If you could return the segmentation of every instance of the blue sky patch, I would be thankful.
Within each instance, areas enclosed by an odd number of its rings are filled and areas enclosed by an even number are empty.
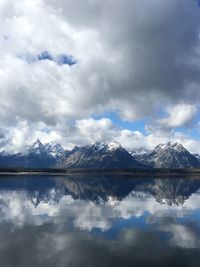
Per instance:
[[[43,51],[42,53],[37,56],[38,60],[47,60],[54,61],[54,59],[52,55],[47,51]]]
[[[59,65],[67,65],[71,66],[77,63],[77,62],[78,61],[71,56],[72,55],[68,56],[64,54],[61,54],[57,56],[55,60]]]
[[[71,55],[61,54],[54,56],[48,51],[42,51],[41,53],[37,55],[28,54],[27,53],[25,57],[21,57],[26,60],[29,64],[34,63],[38,61],[46,61],[44,60],[52,61],[58,64],[59,65],[66,65],[71,66],[77,63],[77,60]]]
[[[100,115],[93,115],[92,117],[95,119],[101,119],[103,117],[110,119],[113,123],[115,125],[123,129],[127,129],[133,131],[139,131],[143,133],[145,133],[145,126],[148,120],[144,119],[132,122],[124,120],[121,119],[119,115],[115,112],[107,112]]]

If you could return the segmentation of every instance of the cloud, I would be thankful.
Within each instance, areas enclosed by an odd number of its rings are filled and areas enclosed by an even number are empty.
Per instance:
[[[114,141],[119,142],[122,146],[128,150],[136,149],[142,147],[146,147],[152,149],[159,144],[169,142],[169,141],[182,143],[189,151],[195,153],[199,153],[200,142],[198,140],[194,140],[188,136],[177,131],[163,131],[154,127],[148,130],[147,135],[141,132],[118,127],[108,118],[104,118],[97,120],[91,118],[87,119],[76,121],[76,126],[73,132],[73,137],[70,137],[71,143],[85,145],[89,143],[97,142],[95,141],[108,143]]]
[[[153,226],[158,224],[164,226],[163,230],[167,231],[167,227],[175,223],[180,218],[187,218],[188,214],[192,212],[197,215],[199,207],[198,204],[200,196],[198,192],[192,194],[189,199],[185,200],[182,206],[173,204],[173,205],[162,204],[157,201],[155,197],[142,190],[134,190],[128,195],[122,199],[119,200],[113,196],[112,191],[110,194],[102,189],[102,193],[108,198],[104,200],[100,198],[98,202],[86,200],[81,198],[78,193],[76,197],[70,194],[63,194],[62,185],[61,188],[53,188],[40,194],[37,190],[29,192],[23,190],[19,191],[1,190],[0,195],[0,210],[1,214],[0,223],[10,221],[14,223],[16,227],[27,225],[42,225],[48,222],[56,224],[68,225],[69,224],[75,228],[87,230],[89,232],[97,228],[103,232],[112,228],[119,219],[127,220],[132,218],[135,219],[145,216],[145,213],[148,212],[146,223]],[[175,232],[180,229],[184,230],[187,227],[173,227],[170,231]],[[184,246],[184,243],[179,242],[178,246]],[[69,183],[69,188],[66,186],[67,192],[71,185],[76,185]],[[86,190],[92,190],[92,187],[86,187]],[[175,197],[180,201],[180,194]],[[181,238],[181,233],[177,231],[179,238]],[[185,238],[182,234],[182,239],[187,240],[187,235]],[[85,197],[84,189],[80,189]],[[97,190],[97,197],[101,190]],[[76,188],[71,191],[76,193]],[[171,240],[176,240],[176,235],[175,237]],[[34,206],[36,202],[38,206]],[[174,197],[172,201],[175,201]]]
[[[168,267],[171,262],[177,262],[177,256],[180,252],[180,267],[184,263],[199,258],[200,241],[199,236],[199,223],[198,219],[199,209],[198,205],[200,196],[198,192],[191,195],[190,199],[186,200],[182,207],[174,205],[159,204],[154,197],[137,190],[132,192],[126,197],[118,201],[113,197],[109,197],[109,191],[112,196],[112,191],[106,190],[108,198],[106,201],[100,200],[98,202],[86,200],[65,194],[68,188],[78,194],[76,189],[84,194],[83,190],[69,183],[69,187],[63,187],[69,178],[65,177],[61,183],[56,179],[57,189],[50,183],[54,188],[47,190],[37,191],[37,187],[29,186],[29,190],[15,190],[1,189],[0,194],[0,235],[4,241],[0,248],[1,262],[6,266],[10,266],[10,262],[20,262],[20,266],[27,266],[30,262],[37,267],[42,262],[44,266],[54,266],[59,262],[69,265],[79,266],[84,264],[86,266],[102,264],[102,256],[104,265],[113,266],[117,264],[123,265],[125,255],[128,266],[132,266],[133,262],[154,262],[159,265],[164,261]],[[87,195],[94,188],[86,183],[86,188]],[[30,256],[27,264],[27,248],[31,250]],[[107,183],[100,189],[105,195],[104,186],[109,189]],[[156,189],[159,184],[162,180],[156,180]],[[187,255],[184,259],[185,249],[187,249]],[[192,221],[190,215],[193,214]]]
[[[170,245],[173,247],[178,247],[190,249],[188,248],[199,248],[200,242],[200,241],[196,233],[193,229],[189,229],[188,227],[180,225],[170,225],[172,226],[163,227],[163,229],[164,231],[172,233],[173,236],[170,241]]]
[[[161,127],[166,128],[175,128],[187,125],[187,124],[191,124],[191,123],[195,116],[197,112],[197,109],[195,105],[189,104],[185,104],[181,103],[167,108],[168,117],[158,120],[158,124],[159,123]]]
[[[105,3],[99,0],[93,1],[83,0],[81,4],[77,0],[57,1],[38,0],[34,1],[27,0],[17,1],[9,0],[0,2],[0,22],[2,26],[0,33],[0,62],[1,66],[0,75],[1,84],[0,89],[0,119],[3,126],[11,129],[20,121],[26,121],[33,130],[33,125],[44,124],[47,128],[59,131],[59,135],[63,137],[63,127],[68,135],[72,137],[73,123],[90,117],[95,114],[101,115],[108,111],[116,112],[124,119],[131,121],[145,117],[149,119],[154,118],[157,108],[164,105],[181,108],[179,103],[184,103],[187,110],[183,115],[178,115],[173,119],[175,108],[167,111],[170,116],[160,123],[169,128],[184,125],[190,122],[195,114],[194,110],[189,108],[192,102],[198,109],[200,76],[199,61],[199,32],[200,28],[199,9],[196,0],[172,0],[166,1],[152,0],[120,1],[109,0]],[[27,58],[27,54],[38,59],[32,65]],[[123,135],[132,135],[126,130]],[[72,138],[69,142],[74,143]],[[82,136],[86,135],[80,131]]]
[[[89,119],[77,120],[74,124],[70,122],[62,123],[54,127],[47,127],[45,123],[30,123],[26,121],[20,121],[11,127],[10,126],[1,128],[1,133],[2,137],[0,140],[0,146],[1,150],[5,150],[12,153],[21,152],[25,151],[27,147],[37,139],[39,138],[44,144],[53,141],[60,142],[64,148],[69,150],[76,146],[82,146],[97,142],[109,143],[114,141],[118,142],[129,151],[142,147],[146,147],[152,149],[159,144],[169,142],[169,141],[182,143],[185,148],[194,153],[200,153],[200,142],[191,138],[185,134],[175,131],[160,131],[160,129],[152,128],[146,134],[141,132],[123,128],[121,128],[116,125],[108,118],[95,119],[93,118],[87,118]]]

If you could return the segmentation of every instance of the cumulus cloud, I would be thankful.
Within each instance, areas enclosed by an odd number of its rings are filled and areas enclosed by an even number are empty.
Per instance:
[[[159,125],[165,128],[174,128],[184,126],[188,124],[189,123],[191,123],[196,114],[197,110],[196,106],[195,105],[187,104],[177,104],[177,105],[167,108],[168,117],[158,120]]]
[[[97,142],[109,143],[114,141],[118,142],[129,151],[142,147],[146,147],[152,149],[159,144],[169,142],[169,141],[182,143],[190,152],[196,153],[200,153],[200,142],[191,138],[185,134],[176,131],[170,132],[152,128],[147,134],[137,131],[121,128],[117,126],[108,118],[97,119],[89,118],[88,119],[78,120],[70,126],[70,123],[64,127],[59,124],[55,127],[49,128],[43,123],[33,123],[31,124],[26,121],[20,121],[11,127],[2,127],[1,130],[0,146],[1,150],[5,150],[12,153],[21,152],[25,151],[27,147],[37,139],[40,139],[42,143],[48,143],[54,141],[61,143],[65,149],[71,150],[74,146],[78,145],[82,146]]]
[[[154,117],[157,107],[161,105],[172,105],[173,109],[167,110],[169,117],[160,120],[160,124],[169,128],[182,126],[190,122],[196,113],[193,105],[198,107],[200,75],[199,63],[200,53],[199,48],[200,12],[197,2],[193,0],[171,0],[167,1],[153,0],[120,1],[108,0],[108,2],[83,0],[80,4],[79,0],[47,0],[27,0],[17,1],[9,0],[0,2],[0,62],[1,66],[0,75],[1,84],[0,89],[0,119],[3,126],[12,131],[14,125],[25,121],[33,131],[37,131],[37,125],[43,124],[50,129],[54,129],[61,138],[73,135],[74,127],[80,129],[80,140],[84,135],[88,139],[79,121],[96,114],[100,115],[107,111],[117,112],[122,118],[131,121],[145,117],[150,118]],[[133,134],[125,130],[122,135],[129,136]],[[41,60],[28,60],[27,56]],[[139,138],[140,133],[134,133],[135,138]],[[43,60],[46,55],[51,60]],[[73,144],[73,138],[67,141]],[[102,138],[97,134],[98,139]]]
[[[76,127],[73,131],[73,136],[69,139],[73,141],[71,145],[78,144],[85,145],[89,143],[97,142],[95,141],[108,143],[114,141],[119,142],[122,146],[128,150],[136,149],[142,147],[146,147],[152,149],[159,144],[169,142],[169,141],[182,143],[188,150],[194,153],[199,153],[200,142],[191,138],[185,134],[177,131],[163,131],[159,129],[153,127],[150,131],[148,130],[147,134],[137,131],[121,128],[114,125],[110,119],[104,118],[97,120],[91,118],[77,121]]]

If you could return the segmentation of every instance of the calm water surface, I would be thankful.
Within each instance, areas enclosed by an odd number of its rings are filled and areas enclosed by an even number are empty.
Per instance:
[[[71,176],[67,177],[39,176],[0,177],[0,266],[5,267],[27,267],[31,266],[38,267],[65,267],[131,266],[182,266],[200,266],[200,179],[186,178],[182,179],[178,178],[161,179],[143,178],[134,179],[126,176],[90,177]]]

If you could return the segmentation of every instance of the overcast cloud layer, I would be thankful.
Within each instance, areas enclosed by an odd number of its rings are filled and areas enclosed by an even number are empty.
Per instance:
[[[1,25],[0,34],[0,134],[1,146],[13,151],[21,150],[38,136],[45,142],[56,140],[60,141],[66,148],[97,141],[104,141],[108,142],[114,139],[126,147],[146,146],[151,147],[162,141],[174,140],[181,141],[187,148],[200,153],[200,143],[188,135],[179,131],[179,127],[193,128],[195,123],[198,119],[200,75],[200,9],[196,0],[109,0],[105,1],[99,0],[0,0],[0,21]],[[133,121],[143,119],[147,119],[146,133],[121,128],[113,123],[110,118],[102,118],[106,112],[115,112],[124,120]],[[103,116],[98,120],[93,120],[93,115]]]

